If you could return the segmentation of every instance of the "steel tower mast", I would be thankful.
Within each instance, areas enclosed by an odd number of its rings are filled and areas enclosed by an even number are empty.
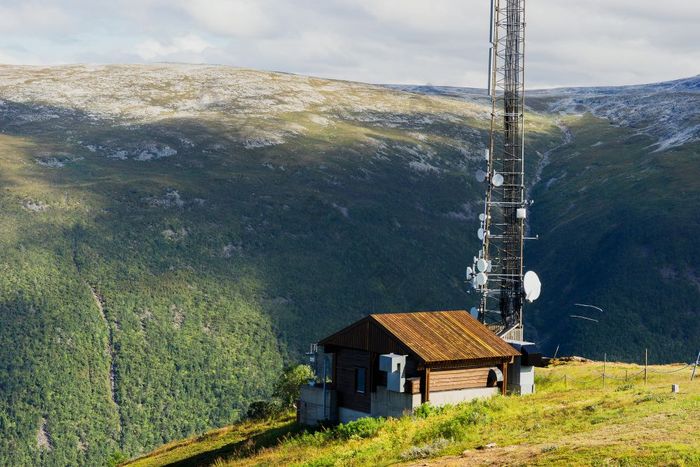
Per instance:
[[[540,281],[534,273],[523,274],[523,246],[528,202],[525,197],[524,158],[524,92],[525,0],[491,0],[491,12],[488,89],[492,106],[489,143],[486,152],[487,170],[476,177],[487,183],[484,210],[480,216],[481,226],[478,233],[482,246],[472,268],[468,268],[467,274],[473,285],[482,295],[477,313],[479,319],[504,338],[523,340],[523,302],[526,298],[531,301],[539,296]]]

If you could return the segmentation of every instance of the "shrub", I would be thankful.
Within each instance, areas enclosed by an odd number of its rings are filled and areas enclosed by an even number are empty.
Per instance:
[[[486,405],[477,401],[459,407],[460,411],[453,415],[437,422],[424,431],[419,432],[416,436],[416,441],[436,440],[442,438],[455,441],[459,441],[464,439],[470,426],[486,423],[490,420]]]
[[[256,401],[250,404],[246,414],[248,419],[261,419],[274,417],[281,413],[283,409],[280,403],[274,399],[270,401]]]
[[[273,396],[280,400],[283,408],[289,408],[293,407],[300,396],[300,390],[302,385],[307,383],[314,378],[314,373],[310,366],[306,365],[299,365],[288,368],[283,373],[275,385]]]
[[[127,461],[129,459],[128,458],[125,454],[120,451],[114,451],[107,460],[107,465],[110,467],[114,467],[119,465]]]
[[[419,446],[413,446],[401,454],[400,457],[404,461],[427,458],[439,454],[449,443],[449,441],[443,438],[439,438],[432,443]]]
[[[361,439],[373,437],[376,435],[385,422],[385,418],[376,418],[366,417],[347,423],[339,425],[335,430],[336,437],[343,440],[354,439]]]
[[[444,412],[444,407],[436,407],[432,405],[428,402],[426,402],[417,407],[414,411],[414,416],[420,418],[427,418],[433,415],[437,415]]]
[[[634,386],[633,384],[628,382],[621,385],[616,388],[616,391],[620,392],[630,390],[634,388]]]

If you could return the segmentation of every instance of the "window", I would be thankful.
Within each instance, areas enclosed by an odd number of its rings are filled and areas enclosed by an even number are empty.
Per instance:
[[[366,368],[356,368],[355,373],[355,391],[359,393],[366,393]]]

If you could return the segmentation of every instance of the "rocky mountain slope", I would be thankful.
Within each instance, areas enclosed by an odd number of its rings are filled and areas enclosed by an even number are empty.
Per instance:
[[[0,233],[0,463],[95,464],[118,451],[131,455],[164,442],[236,421],[249,402],[269,394],[271,381],[286,363],[299,359],[307,344],[369,312],[470,307],[476,300],[463,285],[463,271],[478,246],[476,231],[483,189],[474,177],[486,141],[489,110],[483,96],[474,90],[384,87],[214,66],[165,65],[43,68],[0,67],[0,206],[4,219]],[[528,266],[541,273],[545,288],[541,300],[527,310],[529,333],[547,349],[633,359],[649,347],[654,361],[690,359],[699,337],[700,250],[693,240],[699,226],[698,78],[667,84],[625,88],[533,92],[528,101],[528,172],[534,181],[530,230],[541,239],[528,245]],[[569,318],[575,302],[595,303],[605,309],[597,325]]]

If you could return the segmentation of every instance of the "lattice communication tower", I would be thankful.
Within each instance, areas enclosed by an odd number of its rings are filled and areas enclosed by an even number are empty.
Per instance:
[[[505,338],[523,340],[523,300],[533,301],[539,296],[541,284],[534,272],[523,273],[523,249],[528,202],[526,198],[524,154],[525,0],[491,0],[489,66],[488,90],[492,106],[489,143],[485,151],[486,169],[477,171],[477,179],[487,184],[483,214],[479,216],[481,224],[477,234],[483,245],[472,266],[467,269],[467,278],[481,295],[479,307],[471,312],[495,332]]]

